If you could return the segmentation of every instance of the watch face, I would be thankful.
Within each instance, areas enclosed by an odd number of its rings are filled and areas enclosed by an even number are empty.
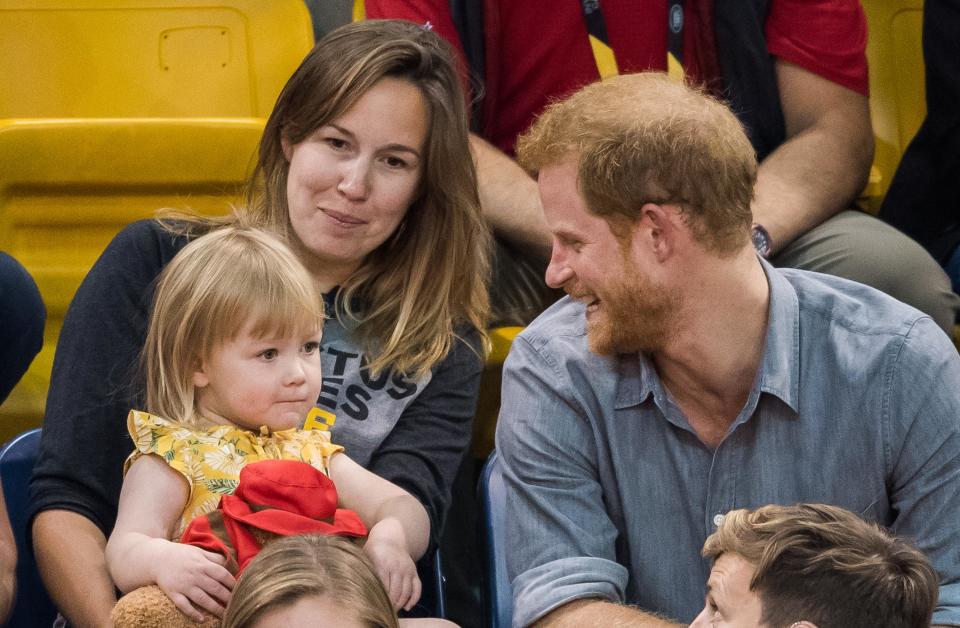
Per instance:
[[[751,231],[752,243],[759,254],[765,259],[770,255],[771,245],[770,237],[765,228],[758,224],[753,224]]]

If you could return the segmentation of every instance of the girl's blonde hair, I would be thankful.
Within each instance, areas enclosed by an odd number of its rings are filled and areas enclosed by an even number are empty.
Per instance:
[[[310,274],[277,235],[237,223],[208,233],[187,244],[162,271],[156,288],[143,356],[146,379],[146,408],[149,412],[190,425],[196,420],[193,374],[218,346],[246,330],[258,338],[269,335],[286,336],[296,333],[314,333],[322,330],[324,312],[323,303]]]
[[[370,359],[369,367],[374,373],[389,367],[418,379],[448,354],[455,340],[454,325],[465,322],[484,335],[489,311],[487,289],[491,235],[481,215],[476,172],[470,148],[468,113],[461,80],[451,48],[443,39],[421,26],[398,20],[370,20],[341,26],[319,41],[285,85],[266,124],[260,144],[257,165],[246,191],[247,218],[256,224],[266,226],[289,239],[296,237],[290,221],[287,194],[288,163],[281,144],[284,139],[295,145],[348,111],[374,85],[386,76],[407,81],[419,89],[430,112],[418,192],[396,231],[340,286],[337,313],[355,323],[353,334]],[[232,219],[196,219],[192,229],[214,228]]]
[[[234,589],[221,628],[247,628],[270,610],[294,604],[301,599],[312,596],[324,596],[356,614],[363,624],[372,628],[398,628],[398,620],[385,590],[370,564],[356,545],[341,537],[312,535],[285,537],[271,542],[248,566]]]

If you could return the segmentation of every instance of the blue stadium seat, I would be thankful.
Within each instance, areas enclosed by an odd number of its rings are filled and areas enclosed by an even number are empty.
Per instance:
[[[505,509],[506,497],[502,474],[498,464],[497,452],[493,450],[482,471],[479,486],[483,526],[483,538],[486,556],[485,566],[486,580],[485,584],[487,623],[491,628],[510,628],[512,623],[512,590],[506,567],[505,526]]]
[[[39,445],[41,429],[34,429],[18,435],[0,451],[0,478],[10,521],[16,542],[18,561],[16,572],[17,582],[17,593],[12,614],[6,626],[10,628],[28,628],[51,625],[57,612],[42,583],[31,548],[27,544],[27,530],[26,509],[28,498],[28,487]]]
[[[445,581],[441,566],[441,554],[439,548],[431,556],[422,558],[417,566],[422,585],[421,597],[417,605],[410,611],[410,616],[426,616],[438,618],[446,618]]]

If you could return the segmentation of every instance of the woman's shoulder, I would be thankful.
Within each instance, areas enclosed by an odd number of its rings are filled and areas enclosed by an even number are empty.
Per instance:
[[[179,227],[181,221],[163,221],[156,219],[143,219],[126,225],[114,238],[106,250],[119,254],[134,255],[141,258],[154,259],[165,262],[172,258],[188,241]]]
[[[484,335],[474,326],[465,322],[454,325],[454,337],[450,352],[444,360],[439,363],[438,368],[453,366],[458,368],[469,367],[482,368],[485,359],[484,342]]]
[[[188,239],[168,231],[158,220],[146,219],[129,224],[118,233],[107,246],[87,276],[86,282],[95,286],[103,284],[104,289],[121,292],[141,290],[155,278],[166,265],[186,243]]]

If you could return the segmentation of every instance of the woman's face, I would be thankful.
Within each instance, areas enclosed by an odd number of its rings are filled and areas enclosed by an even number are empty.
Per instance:
[[[289,165],[287,188],[290,221],[297,241],[293,243],[304,263],[319,280],[324,290],[338,284],[360,266],[366,256],[384,242],[400,224],[416,194],[422,173],[428,125],[428,107],[419,88],[405,80],[386,77],[377,82],[345,113],[298,143],[283,142],[284,153]]]

